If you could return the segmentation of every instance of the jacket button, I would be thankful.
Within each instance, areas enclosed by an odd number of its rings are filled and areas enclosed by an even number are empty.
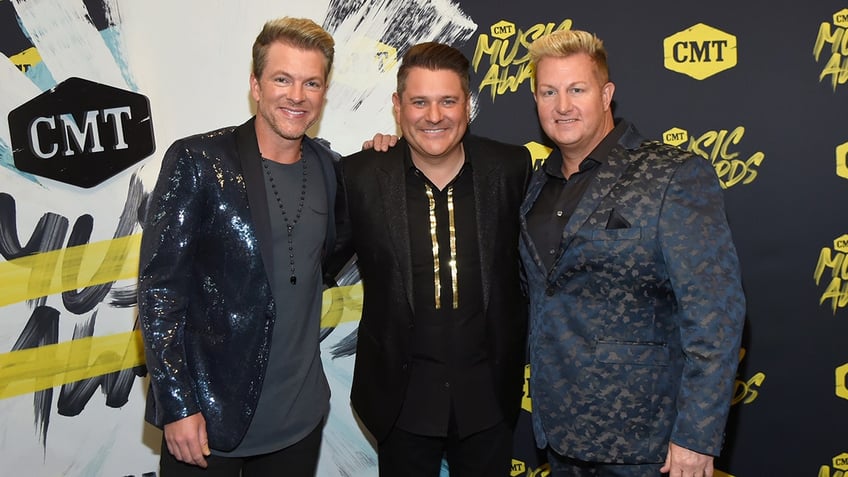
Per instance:
[[[408,367],[407,363],[403,363],[402,366],[402,370],[405,371],[409,368]]]
[[[554,296],[555,292],[555,290],[553,287],[549,287],[547,288],[546,289],[546,295],[550,297],[550,296]]]

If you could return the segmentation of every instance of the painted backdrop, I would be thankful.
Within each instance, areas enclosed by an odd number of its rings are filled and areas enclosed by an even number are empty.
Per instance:
[[[142,421],[147,379],[136,321],[135,294],[139,242],[138,209],[153,186],[163,152],[175,138],[242,122],[252,114],[248,83],[251,43],[265,20],[283,15],[306,16],[324,25],[337,39],[336,61],[322,121],[312,132],[342,154],[352,153],[375,132],[395,132],[390,104],[398,58],[414,42],[436,40],[459,46],[473,62],[474,133],[526,145],[537,159],[547,156],[549,146],[536,123],[526,51],[528,43],[544,32],[568,27],[593,31],[606,41],[616,93],[616,116],[630,119],[648,136],[695,152],[713,164],[725,190],[729,218],[742,263],[749,311],[725,449],[718,461],[719,475],[841,477],[848,472],[848,442],[844,437],[848,400],[848,354],[841,342],[848,331],[848,226],[844,207],[848,194],[848,3],[843,0],[687,3],[653,0],[639,2],[530,0],[493,4],[484,0],[332,0],[328,1],[0,0],[0,293],[0,474],[41,476],[156,476],[161,433]],[[353,268],[340,287],[325,291],[322,328],[324,365],[332,387],[332,412],[324,436],[319,476],[376,476],[375,453],[349,410],[348,398],[361,293]],[[545,466],[536,458],[527,422],[532,403],[527,395],[514,451],[513,476],[546,475]]]

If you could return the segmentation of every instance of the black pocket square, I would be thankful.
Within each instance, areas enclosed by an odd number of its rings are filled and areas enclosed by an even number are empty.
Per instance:
[[[612,229],[621,229],[630,228],[631,224],[620,214],[614,209],[610,212],[608,220],[606,224],[605,229],[609,230]]]

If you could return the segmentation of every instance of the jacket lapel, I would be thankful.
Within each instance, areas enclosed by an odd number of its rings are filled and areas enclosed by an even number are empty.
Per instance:
[[[466,160],[472,161],[472,170],[476,220],[477,224],[477,239],[481,272],[481,279],[483,306],[483,313],[487,313],[490,294],[492,270],[495,258],[493,248],[496,241],[494,237],[498,236],[497,223],[497,214],[491,211],[496,211],[498,207],[497,200],[492,192],[500,190],[498,182],[502,175],[497,172],[502,168],[497,162],[488,160],[475,150],[472,143],[470,148],[466,149]],[[466,141],[466,147],[471,143],[471,141]]]
[[[402,279],[410,309],[414,310],[412,279],[411,248],[409,234],[406,195],[406,179],[404,167],[404,155],[409,146],[402,138],[396,146],[386,153],[386,160],[382,162],[376,171],[376,178],[380,192],[379,205],[373,204],[382,208],[389,236],[396,260],[400,267]]]
[[[258,242],[265,271],[269,281],[273,278],[271,266],[273,262],[273,245],[272,234],[260,153],[258,147],[254,126],[254,117],[244,123],[235,130],[238,152],[238,157],[241,164],[243,177],[249,206],[249,211],[256,233],[256,238]]]
[[[557,261],[552,267],[548,277],[554,279],[562,273],[560,269],[565,263],[564,259],[567,255],[567,250],[581,228],[596,210],[627,168],[629,164],[627,152],[622,146],[616,145],[611,151],[606,161],[600,166],[601,168],[586,190],[565,227],[562,234],[561,252]]]
[[[519,220],[521,241],[526,247],[529,254],[541,274],[545,274],[546,270],[531,235],[530,235],[527,224],[527,215],[535,203],[546,181],[546,175],[542,168],[538,168],[532,175],[523,201],[520,208]]]

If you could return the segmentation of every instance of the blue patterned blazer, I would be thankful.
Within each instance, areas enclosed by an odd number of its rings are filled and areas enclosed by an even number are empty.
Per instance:
[[[521,210],[520,252],[530,299],[530,387],[534,432],[539,448],[548,445],[562,455],[593,462],[622,463],[663,462],[670,442],[704,454],[719,455],[730,405],[745,311],[739,264],[724,211],[722,191],[710,162],[676,148],[644,140],[630,124],[581,199],[563,232],[559,255],[550,270],[546,270],[527,228],[526,218],[547,179],[541,168],[534,174]]]

